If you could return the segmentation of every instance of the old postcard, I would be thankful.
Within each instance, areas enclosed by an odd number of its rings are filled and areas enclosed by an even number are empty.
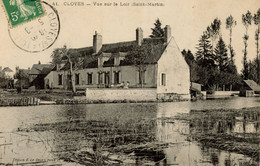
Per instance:
[[[259,166],[259,152],[260,79],[259,39],[260,33],[260,0],[252,0],[123,0],[0,0],[0,165],[72,165],[147,165],[214,166]]]

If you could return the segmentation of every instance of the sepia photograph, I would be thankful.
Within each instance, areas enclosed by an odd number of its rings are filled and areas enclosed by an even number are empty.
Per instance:
[[[0,166],[99,166],[108,165],[141,166],[168,166],[172,165],[187,166],[259,166],[260,148],[260,43],[260,0],[254,0],[139,0],[0,0]]]

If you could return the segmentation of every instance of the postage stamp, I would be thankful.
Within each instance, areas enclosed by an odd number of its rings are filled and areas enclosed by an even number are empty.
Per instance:
[[[16,28],[9,27],[9,35],[13,43],[19,48],[27,52],[36,53],[36,52],[40,52],[45,50],[52,46],[57,39],[58,36],[60,31],[60,23],[59,16],[57,11],[54,7],[47,3],[43,1],[37,1],[41,3],[41,6],[38,6],[39,8],[44,9],[45,14],[43,16],[35,18],[34,19],[19,25],[19,26],[14,27]],[[31,18],[33,17],[35,16],[31,16]]]
[[[39,17],[44,15],[45,13],[44,9],[41,2],[38,0],[2,0],[7,15],[9,19],[10,26],[13,27],[24,23]]]

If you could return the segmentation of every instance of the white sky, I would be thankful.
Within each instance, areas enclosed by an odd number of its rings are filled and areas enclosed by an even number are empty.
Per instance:
[[[144,32],[144,37],[148,37],[151,33],[151,29],[156,18],[160,18],[164,27],[167,24],[171,26],[173,35],[180,49],[190,49],[195,54],[195,48],[201,35],[208,25],[217,17],[222,21],[222,35],[227,45],[228,43],[228,32],[225,28],[225,18],[232,14],[237,21],[237,25],[233,31],[233,44],[236,54],[235,59],[239,72],[242,67],[242,56],[243,42],[242,37],[245,31],[241,21],[241,15],[248,10],[255,14],[260,5],[260,0],[183,0],[120,0],[84,0],[92,4],[91,6],[76,7],[64,6],[62,0],[51,0],[47,3],[58,2],[59,6],[54,7],[58,10],[61,22],[61,29],[59,37],[52,47],[45,51],[37,53],[29,53],[19,49],[12,42],[8,34],[8,23],[3,8],[0,7],[0,60],[0,66],[5,67],[9,66],[14,71],[16,66],[23,68],[27,68],[38,62],[47,63],[51,61],[50,55],[54,48],[61,47],[65,44],[72,48],[77,48],[81,47],[92,46],[94,32],[97,31],[103,35],[103,43],[111,43],[115,42],[135,40],[135,29],[141,26]],[[93,6],[93,2],[146,2],[162,2],[166,5],[162,7],[99,7]],[[253,59],[256,55],[256,49],[254,37],[256,26],[252,25],[249,29],[249,39],[248,58]],[[66,0],[66,2],[74,1],[72,0]]]

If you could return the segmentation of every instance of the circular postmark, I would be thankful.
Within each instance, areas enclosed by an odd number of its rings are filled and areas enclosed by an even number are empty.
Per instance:
[[[60,31],[60,22],[58,13],[54,7],[43,1],[39,1],[43,7],[45,12],[43,16],[28,21],[14,27],[10,27],[9,30],[9,34],[11,39],[16,46],[21,49],[25,51],[34,53],[43,51],[47,49],[52,46],[57,39]],[[23,3],[26,4],[26,2]]]

